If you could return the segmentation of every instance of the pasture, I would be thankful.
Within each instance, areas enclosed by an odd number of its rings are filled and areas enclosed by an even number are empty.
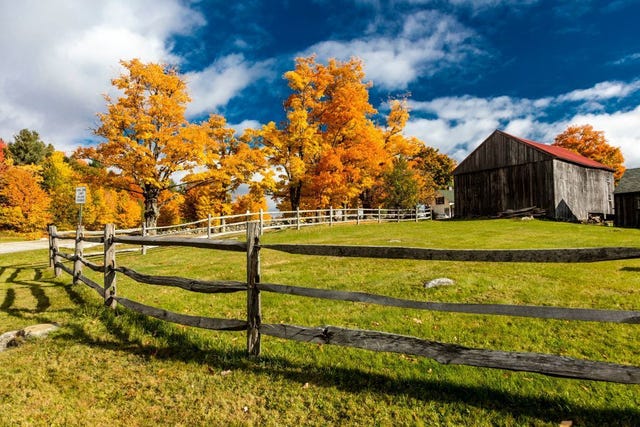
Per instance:
[[[261,358],[247,358],[245,332],[213,332],[164,323],[119,308],[114,312],[103,308],[101,299],[83,284],[72,286],[69,275],[54,279],[44,250],[2,256],[0,263],[0,333],[36,323],[57,322],[63,327],[49,337],[0,353],[0,425],[106,425],[318,425],[337,424],[376,425],[557,425],[566,420],[576,425],[637,425],[640,421],[640,386],[553,378],[536,374],[441,364],[428,359],[324,345],[298,343],[263,336]],[[491,303],[636,310],[640,309],[640,259],[580,264],[487,263],[364,259],[291,255],[263,249],[261,281],[330,289],[359,291],[426,301]],[[327,325],[379,330],[472,347],[544,353],[640,366],[639,325],[548,320],[421,311],[262,293],[263,322],[318,326]],[[312,243],[478,249],[570,248],[604,246],[640,246],[640,231],[542,221],[496,220],[324,226],[264,234],[263,243]],[[154,248],[144,256],[137,253],[118,254],[118,262],[145,273],[215,280],[245,280],[245,254],[196,249]],[[242,318],[246,312],[245,294],[205,295],[139,284],[119,275],[118,295],[184,314]],[[453,279],[455,285],[425,289],[424,283],[439,276]]]

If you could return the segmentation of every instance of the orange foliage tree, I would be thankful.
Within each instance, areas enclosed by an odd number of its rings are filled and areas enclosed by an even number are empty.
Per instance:
[[[184,81],[173,68],[153,63],[146,64],[136,59],[120,62],[127,69],[121,76],[112,80],[112,85],[125,93],[115,101],[106,95],[108,112],[98,115],[102,125],[94,132],[107,140],[94,148],[86,148],[78,151],[77,156],[96,160],[105,167],[117,169],[120,176],[127,178],[141,189],[144,200],[144,219],[147,227],[155,227],[159,214],[159,202],[160,193],[171,186],[171,175],[177,171],[190,170],[201,162],[204,139],[204,134],[200,126],[187,122],[185,115],[186,104],[190,101]]]
[[[286,120],[278,126],[272,122],[263,127],[260,134],[270,164],[279,171],[275,194],[278,199],[287,203],[292,210],[302,207],[317,208],[355,204],[362,192],[372,187],[387,161],[382,138],[371,117],[377,112],[369,103],[368,92],[370,84],[364,82],[362,62],[356,57],[344,63],[331,58],[327,65],[316,63],[315,57],[297,58],[295,69],[284,74],[292,93],[285,102]]]
[[[0,177],[0,227],[19,232],[33,232],[44,231],[51,218],[48,210],[50,205],[50,197],[40,186],[42,179],[39,173],[39,168],[34,166],[8,166]]]
[[[619,147],[614,147],[608,144],[603,131],[594,130],[592,126],[588,124],[580,126],[570,126],[563,132],[556,136],[553,145],[562,147],[571,150],[591,159],[599,162],[614,169],[614,179],[616,184],[622,176],[625,170],[624,164],[624,158]]]
[[[201,219],[210,215],[217,216],[230,214],[234,211],[233,202],[234,195],[242,185],[251,185],[251,193],[245,196],[244,204],[251,202],[251,206],[267,206],[264,197],[264,188],[270,186],[270,172],[265,158],[261,149],[252,145],[255,139],[250,137],[237,138],[235,130],[227,125],[226,120],[221,115],[211,115],[206,123],[201,124],[206,136],[203,151],[203,163],[205,167],[203,171],[187,175],[183,180],[186,184],[186,209],[194,219]]]

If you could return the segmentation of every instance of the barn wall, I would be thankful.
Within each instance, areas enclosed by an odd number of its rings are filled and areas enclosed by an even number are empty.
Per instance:
[[[456,216],[461,217],[486,216],[494,216],[508,209],[520,209],[530,207],[546,208],[549,214],[553,216],[553,183],[552,174],[553,164],[551,160],[537,162],[455,175],[454,179]]]
[[[640,228],[640,209],[638,209],[640,198],[640,193],[634,193],[614,194],[615,204],[615,216],[614,225],[621,227],[629,227]]]
[[[519,165],[532,162],[538,162],[547,160],[551,158],[549,155],[524,144],[498,131],[496,131],[490,136],[474,151],[457,166],[455,174],[461,174],[485,170],[489,170]]]
[[[553,160],[554,191],[555,197],[554,202],[556,219],[573,220],[586,220],[589,213],[598,213],[608,215],[613,214],[613,192],[614,188],[612,172],[599,169],[586,168],[559,160]]]

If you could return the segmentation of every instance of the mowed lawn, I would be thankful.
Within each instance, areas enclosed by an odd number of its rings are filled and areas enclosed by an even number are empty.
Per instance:
[[[41,322],[58,322],[62,328],[49,337],[0,353],[0,425],[274,425],[405,425],[556,426],[568,420],[575,426],[640,426],[640,386],[554,378],[536,374],[441,364],[429,359],[262,337],[262,356],[256,360],[245,356],[245,332],[214,332],[164,323],[119,308],[114,312],[103,308],[99,296],[83,284],[72,286],[68,274],[56,279],[48,266],[46,250],[0,256],[0,333]],[[263,249],[261,255],[262,282],[366,292],[425,301],[492,303],[640,310],[640,260],[573,264],[442,262],[299,256]],[[262,293],[263,323],[283,323],[307,326],[329,325],[391,332],[476,348],[543,353],[640,366],[640,325],[565,321],[442,313]],[[267,233],[262,237],[264,243],[322,243],[477,249],[572,248],[606,246],[640,247],[640,230],[539,221],[485,220],[323,226]],[[152,249],[143,257],[139,252],[118,254],[117,263],[145,273],[208,279],[245,280],[245,254],[165,247]],[[183,314],[245,319],[247,297],[242,293],[222,295],[197,294],[171,288],[137,284],[119,274],[118,295]],[[453,279],[455,285],[425,289],[424,283],[442,277]],[[85,273],[100,283],[100,275],[89,271]]]

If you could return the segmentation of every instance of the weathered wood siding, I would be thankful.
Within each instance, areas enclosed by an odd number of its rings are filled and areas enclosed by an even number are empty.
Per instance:
[[[613,173],[605,170],[588,168],[558,160],[553,160],[554,202],[555,211],[553,218],[567,220],[587,220],[589,213],[603,214],[608,216],[613,214],[613,194],[614,186]]]
[[[640,208],[639,210],[640,192],[636,192],[632,193],[614,194],[615,202],[615,218],[614,222],[617,227],[627,227],[640,228]]]
[[[553,179],[551,172],[553,165],[551,160],[547,160],[494,169],[479,171],[472,173],[458,174],[454,176],[456,216],[464,217],[483,216],[493,216],[508,209],[514,210],[534,206],[548,210],[553,208]]]
[[[519,165],[527,163],[544,161],[551,159],[551,156],[519,142],[503,133],[496,131],[484,141],[481,145],[459,164],[455,171],[455,174],[461,174],[502,168]]]

